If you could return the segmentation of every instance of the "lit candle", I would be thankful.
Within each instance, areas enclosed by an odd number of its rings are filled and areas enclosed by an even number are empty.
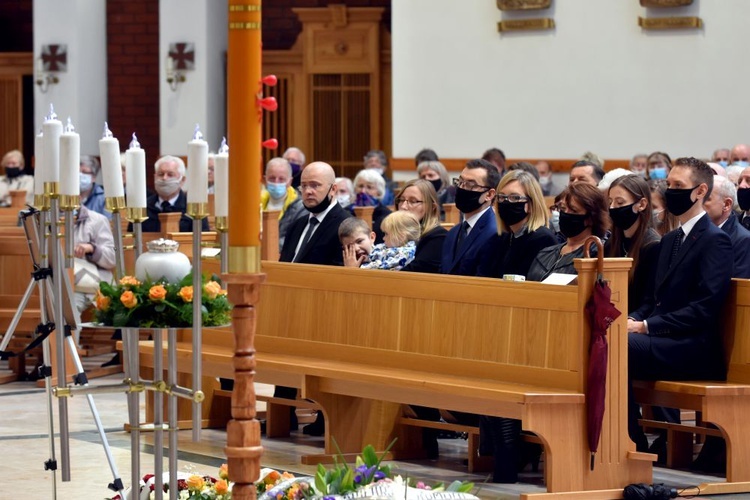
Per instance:
[[[50,113],[45,119],[42,126],[43,133],[44,155],[43,153],[44,163],[44,167],[42,171],[42,181],[45,183],[59,183],[60,170],[60,138],[62,134],[62,124],[57,118],[52,105],[50,105]]]
[[[215,188],[214,202],[215,206],[215,217],[227,217],[229,212],[228,194],[229,192],[229,172],[228,168],[229,164],[229,150],[225,138],[223,138],[218,153],[215,157],[214,186]]]
[[[60,194],[66,196],[80,196],[80,139],[79,134],[75,132],[70,118],[68,118],[66,127],[60,138]]]
[[[146,208],[146,202],[147,198],[146,189],[146,179],[145,152],[140,146],[137,140],[135,133],[133,133],[132,140],[126,153],[126,178],[127,204],[128,208]]]
[[[187,203],[208,203],[208,144],[203,138],[199,125],[196,126],[193,138],[188,144],[188,182]]]
[[[120,198],[124,197],[124,188],[122,178],[120,158],[119,142],[112,134],[105,121],[103,136],[99,141],[99,149],[101,161],[105,197],[110,198]]]

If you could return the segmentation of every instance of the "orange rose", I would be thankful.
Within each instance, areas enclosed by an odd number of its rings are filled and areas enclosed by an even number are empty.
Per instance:
[[[121,295],[120,300],[123,305],[127,308],[131,309],[137,306],[138,302],[137,298],[133,292],[128,290]]]
[[[193,287],[191,286],[184,286],[186,287],[182,287],[178,293],[178,296],[183,299],[184,302],[188,302],[188,303],[192,302],[193,298]]]
[[[163,301],[167,294],[167,292],[163,285],[159,284],[151,287],[149,291],[149,298],[153,301]]]
[[[120,279],[119,284],[122,285],[137,286],[141,284],[142,283],[135,278],[136,277],[130,276],[124,276],[124,277]]]
[[[228,465],[226,464],[222,464],[219,470],[219,477],[222,479],[228,479]]]
[[[213,281],[208,281],[203,287],[203,291],[205,295],[209,300],[213,300],[220,294],[221,290],[221,286],[217,282]]]
[[[227,482],[223,479],[219,479],[214,485],[214,487],[216,494],[221,495],[228,493],[228,486]]]
[[[190,491],[199,492],[202,490],[205,484],[203,477],[196,475],[191,475],[186,481],[187,486]]]
[[[102,295],[98,290],[95,297],[95,306],[97,310],[106,311],[110,306],[111,302],[111,298]]]
[[[264,479],[264,483],[269,484],[275,484],[275,483],[281,476],[279,472],[274,470],[267,474]]]

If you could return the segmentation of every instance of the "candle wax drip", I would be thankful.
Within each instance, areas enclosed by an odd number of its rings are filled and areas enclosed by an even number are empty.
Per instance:
[[[230,152],[229,151],[229,148],[227,144],[225,136],[224,138],[223,136],[222,141],[219,150],[218,149],[219,154],[226,153]]]
[[[137,139],[135,132],[132,135],[132,139],[129,145],[129,148],[134,149],[140,148],[140,145]]]

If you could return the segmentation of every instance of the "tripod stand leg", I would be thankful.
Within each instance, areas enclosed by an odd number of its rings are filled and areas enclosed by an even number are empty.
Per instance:
[[[55,456],[55,443],[54,439],[55,431],[53,407],[53,401],[51,381],[51,364],[50,339],[46,338],[43,342],[42,346],[43,356],[43,367],[42,367],[45,384],[48,424],[49,446],[49,459],[45,464],[45,470],[50,470],[52,474],[52,484],[53,500],[57,498],[56,482],[57,476],[56,472],[57,466],[57,462]],[[38,286],[41,306],[40,311],[42,324],[47,324],[47,317],[45,305],[45,288],[40,280]]]
[[[32,278],[16,311],[0,345],[0,351],[5,351],[16,329],[33,291],[36,281]]]

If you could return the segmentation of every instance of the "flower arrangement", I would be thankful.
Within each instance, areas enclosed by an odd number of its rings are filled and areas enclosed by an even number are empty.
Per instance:
[[[232,486],[228,479],[227,464],[223,464],[219,470],[219,478],[182,472],[177,472],[177,486],[178,492],[177,499],[182,500],[231,500],[232,496],[231,492]],[[146,474],[140,482],[140,493],[136,500],[153,500],[155,498],[156,480],[154,474]],[[162,479],[162,488],[166,494],[169,490],[169,473],[164,473]],[[135,500],[128,489],[125,497],[130,500]],[[109,500],[122,500],[119,494]],[[164,494],[164,498],[169,497]]]
[[[193,289],[191,272],[178,283],[169,283],[163,280],[157,281],[140,281],[132,276],[125,276],[115,285],[101,282],[95,297],[95,320],[105,326],[154,328],[177,327],[192,327],[193,311]],[[202,282],[202,296],[201,305],[203,326],[220,326],[230,323],[231,304],[227,300],[226,292],[217,281],[207,280],[203,277]]]

